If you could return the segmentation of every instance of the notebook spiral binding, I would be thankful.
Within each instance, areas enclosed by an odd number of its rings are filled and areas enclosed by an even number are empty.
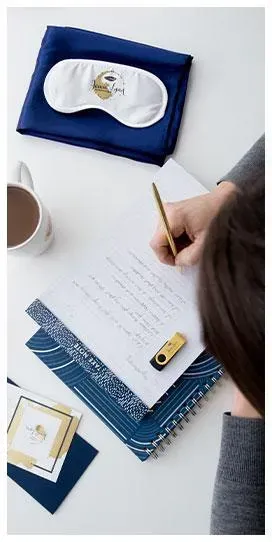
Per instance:
[[[191,399],[192,407],[185,406],[186,413],[179,413],[178,416],[180,419],[178,422],[175,418],[171,420],[169,425],[164,428],[165,434],[158,434],[156,439],[151,442],[153,449],[147,448],[145,450],[148,455],[155,460],[159,458],[160,454],[165,452],[167,450],[166,446],[170,446],[177,437],[178,435],[177,430],[182,431],[184,430],[185,426],[191,422],[193,417],[197,415],[196,408],[202,409],[201,401],[204,400],[207,402],[209,401],[208,393],[215,391],[215,385],[222,386],[222,377],[227,378],[222,368],[218,370],[219,378],[212,377],[211,379],[213,383],[211,386],[207,383],[203,386],[207,389],[205,393],[201,390],[198,391],[197,396]]]
[[[106,390],[98,385],[75,360],[67,348],[60,345],[59,338],[51,336],[48,332],[41,327],[26,344],[44,364],[50,369],[90,408],[142,462],[151,458],[156,459],[167,449],[196,414],[201,407],[202,399],[208,401],[207,394],[221,378],[224,371],[218,361],[204,350],[151,409],[147,408],[140,420],[123,409]],[[58,331],[60,326],[58,321],[56,325]]]

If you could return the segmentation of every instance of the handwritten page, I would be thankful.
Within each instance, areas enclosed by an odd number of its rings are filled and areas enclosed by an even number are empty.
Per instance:
[[[85,261],[67,277],[62,277],[39,299],[137,395],[148,407],[152,407],[203,350],[200,334],[200,325],[196,299],[197,267],[183,271],[163,265],[156,258],[149,246],[149,242],[154,230],[158,217],[152,196],[151,183],[146,190],[146,194],[127,216],[117,225],[116,230],[104,243],[92,251]],[[179,200],[205,193],[205,188],[173,161],[169,160],[159,172],[156,181],[164,201]],[[159,372],[150,365],[150,360],[168,339],[177,331],[185,335],[187,343],[163,371]]]

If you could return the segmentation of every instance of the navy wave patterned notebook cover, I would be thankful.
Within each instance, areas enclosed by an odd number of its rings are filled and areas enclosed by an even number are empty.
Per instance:
[[[195,409],[211,388],[219,379],[223,373],[221,365],[207,353],[203,352],[182,375],[161,399],[149,410],[115,375],[66,328],[40,301],[36,299],[26,311],[41,327],[27,343],[28,348],[74,392],[124,443],[142,462],[151,456],[158,458],[158,451],[164,450],[164,443],[170,444],[170,435],[176,436],[176,426],[183,430],[183,425],[189,421],[188,414],[196,414]]]

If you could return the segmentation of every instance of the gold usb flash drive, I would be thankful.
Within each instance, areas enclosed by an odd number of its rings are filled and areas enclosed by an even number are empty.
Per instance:
[[[150,361],[151,365],[156,369],[160,371],[166,366],[177,352],[183,347],[186,342],[185,338],[180,332],[176,332],[171,339],[169,339]]]

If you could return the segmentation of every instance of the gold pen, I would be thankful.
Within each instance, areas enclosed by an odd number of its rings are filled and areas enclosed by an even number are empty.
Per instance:
[[[165,231],[170,247],[172,251],[173,256],[176,257],[177,253],[177,250],[175,242],[173,238],[167,218],[158,190],[155,184],[156,183],[152,183],[153,192],[155,199],[159,212]]]

